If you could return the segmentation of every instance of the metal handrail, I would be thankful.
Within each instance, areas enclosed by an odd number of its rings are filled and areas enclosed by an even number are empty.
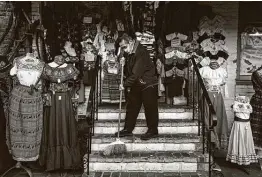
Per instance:
[[[101,57],[99,56],[98,55],[95,62],[94,75],[94,79],[92,80],[90,92],[88,100],[88,103],[86,113],[86,117],[88,124],[88,132],[87,149],[87,153],[85,157],[84,158],[84,171],[85,175],[89,175],[89,159],[91,152],[92,137],[94,134],[94,122],[97,118],[98,120],[98,112],[99,96],[98,92],[99,92],[98,86],[99,80],[99,72],[101,69]]]
[[[215,110],[213,105],[211,101],[206,88],[204,84],[204,82],[200,74],[198,67],[194,58],[193,56],[191,59],[193,66],[194,72],[196,73],[198,80],[199,83],[202,90],[203,90],[203,94],[202,96],[206,99],[207,103],[212,115],[213,120],[210,122],[212,123],[210,127],[210,123],[208,128],[209,129],[213,129],[217,124],[217,119]]]
[[[215,127],[217,124],[217,118],[215,110],[207,91],[205,87],[204,82],[201,76],[197,65],[193,56],[191,59],[193,66],[193,80],[192,78],[193,86],[193,118],[198,117],[199,127],[199,136],[202,127],[203,145],[203,154],[207,152],[209,155],[209,175],[210,177],[213,170],[214,163],[211,159],[211,157],[214,149],[211,143],[215,143],[217,148],[218,146],[219,148],[218,141],[211,142],[211,133],[216,140],[218,139],[216,134]],[[99,90],[99,80],[101,79],[99,74],[101,70],[101,60],[99,55],[95,63],[94,79],[92,81],[90,92],[86,114],[87,120],[89,124],[88,136],[87,151],[84,167],[84,173],[89,176],[89,158],[91,153],[91,149],[92,137],[94,134],[94,121],[98,119],[98,105],[100,101],[99,94],[101,88],[101,84]],[[204,116],[206,112],[209,116]],[[197,92],[197,94],[194,93]]]
[[[197,65],[195,59],[198,56],[194,56],[190,58],[193,66],[193,80],[192,78],[193,85],[192,90],[193,88],[193,120],[196,116],[198,120],[198,134],[202,136],[202,140],[203,154],[208,153],[208,165],[209,163],[208,170],[209,176],[212,176],[212,172],[214,172],[215,163],[214,162],[213,156],[215,148],[219,148],[220,144],[218,138],[215,127],[217,124],[217,119],[216,112],[210,98],[207,90],[204,84],[204,82],[201,76]]]

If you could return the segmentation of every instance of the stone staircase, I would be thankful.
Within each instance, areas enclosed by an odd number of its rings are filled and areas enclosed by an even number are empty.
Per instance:
[[[118,105],[105,105],[99,107],[98,119],[95,123],[94,135],[92,141],[92,152],[90,156],[90,176],[108,177],[118,176],[116,177],[131,176],[148,176],[148,174],[153,174],[156,176],[181,176],[185,175],[192,176],[203,176],[207,175],[208,164],[207,158],[202,153],[202,148],[201,139],[198,135],[198,122],[191,119],[193,115],[192,110],[187,107],[183,107],[177,108],[173,106],[163,105],[159,105],[159,137],[146,141],[140,140],[140,135],[146,132],[147,130],[144,113],[143,109],[140,111],[133,137],[121,138],[122,141],[126,144],[128,153],[118,156],[104,157],[101,153],[106,146],[115,141],[114,133],[117,131],[118,113]],[[121,130],[124,125],[125,110],[123,110],[121,124]]]

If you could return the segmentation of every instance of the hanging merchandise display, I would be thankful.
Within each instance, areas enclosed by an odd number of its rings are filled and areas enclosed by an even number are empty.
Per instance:
[[[225,22],[223,18],[218,15],[214,15],[216,16],[211,19],[206,16],[202,17],[200,20],[199,27],[198,25],[199,30],[198,37],[197,41],[201,47],[203,60],[199,63],[203,66],[209,65],[210,61],[211,58],[216,60],[220,60],[220,64],[222,65],[227,59],[229,57],[228,52],[228,48],[226,47],[225,40],[225,36],[226,34],[223,26]]]
[[[81,56],[81,63],[83,70],[83,82],[85,86],[91,86],[92,84],[92,78],[94,78],[95,60],[96,62],[98,52],[96,48],[95,48],[91,39],[89,37],[88,39],[82,42],[82,48],[83,48]]]
[[[14,59],[14,65],[10,72],[11,77],[15,75],[18,79],[18,85],[14,86],[11,93],[9,97],[9,116],[7,120],[7,142],[14,160],[19,161],[36,161],[39,156],[39,151],[41,142],[43,121],[42,122],[43,114],[43,104],[41,92],[38,88],[38,84],[43,70],[44,64],[43,62],[36,58],[32,54],[28,53],[25,56]],[[19,139],[21,141],[16,141]]]
[[[125,31],[129,34],[134,34],[135,30],[134,25],[134,19],[132,9],[133,9],[132,5],[133,6],[131,1],[124,1],[123,3],[124,15],[125,17],[124,22],[124,26],[126,27]]]
[[[86,109],[88,105],[89,96],[90,92],[91,86],[93,83],[95,76],[95,63],[98,58],[98,56],[97,58],[98,52],[93,43],[97,33],[97,28],[96,24],[100,22],[101,20],[101,14],[94,8],[89,8],[84,10],[82,15],[81,13],[81,15],[83,19],[83,24],[82,22],[81,29],[82,41],[81,43],[82,47],[82,51],[80,59],[80,65],[82,72],[82,77],[81,86],[79,91],[79,98],[78,115],[86,115]],[[83,100],[81,95],[85,95],[84,96]],[[102,9],[98,9],[102,11],[103,11],[103,7]]]
[[[106,54],[107,59],[106,60],[103,64],[103,68],[102,71],[104,74],[104,76],[102,82],[102,102],[111,103],[119,103],[120,99],[119,87],[121,79],[120,70],[121,68],[119,63],[115,54],[111,51]],[[125,102],[124,95],[123,95],[122,101]]]
[[[171,103],[175,105],[183,105],[187,104],[188,90],[188,75],[189,57],[191,56],[188,45],[193,43],[191,39],[186,35],[181,33],[177,33],[176,32],[166,35],[166,46],[167,44],[171,45],[165,48],[165,62],[164,60],[165,68],[165,72],[166,78],[165,76],[166,94],[168,103]]]
[[[46,50],[49,54],[51,58],[50,60],[52,61],[56,55],[61,55],[61,49],[65,49],[66,53],[71,57],[80,56],[81,52],[81,46],[80,42],[82,41],[81,32],[81,25],[82,23],[78,16],[75,16],[74,13],[76,13],[75,8],[69,8],[74,5],[73,2],[48,2],[43,8],[43,25],[46,30],[45,40],[46,44]],[[50,23],[51,20],[54,23]]]
[[[227,148],[228,121],[223,96],[228,97],[228,93],[226,81],[227,77],[227,72],[225,68],[226,61],[229,56],[225,42],[225,33],[223,25],[224,25],[225,21],[222,17],[216,14],[212,13],[208,15],[214,16],[210,19],[207,15],[201,18],[198,26],[199,30],[197,42],[198,42],[200,46],[202,59],[200,62],[201,67],[200,69],[200,73],[205,83],[209,96],[214,107],[217,115],[218,120],[218,124],[216,128],[220,143],[221,148]]]
[[[152,59],[153,62],[154,60],[156,55],[155,48],[155,39],[154,34],[148,31],[146,31],[142,33],[141,32],[137,32],[135,33],[136,37],[136,40],[140,42],[148,51],[151,59]]]
[[[102,102],[107,103],[119,103],[120,99],[119,85],[120,85],[121,78],[121,74],[120,70],[121,68],[116,53],[116,47],[115,43],[118,36],[117,32],[114,34],[110,34],[106,31],[104,31],[103,34],[103,40],[102,38],[101,43],[104,47],[104,51],[102,53],[102,94]],[[124,103],[125,99],[124,96],[123,94],[122,100]]]
[[[164,96],[165,94],[165,89],[166,91],[164,84],[165,75],[165,71],[164,64],[163,64],[165,60],[164,53],[164,47],[163,43],[161,39],[158,39],[157,44],[157,49],[156,54],[157,52],[156,59],[157,57],[156,66],[158,77],[158,95],[160,98]]]
[[[45,106],[44,113],[44,125],[40,160],[40,164],[45,167],[47,171],[66,169],[73,169],[77,168],[81,160],[78,141],[77,136],[76,121],[75,116],[76,114],[73,108],[72,97],[73,97],[72,90],[72,82],[78,78],[79,72],[74,65],[65,63],[65,59],[61,54],[55,57],[53,62],[46,64],[43,73],[43,77],[47,83],[45,90],[48,95],[50,100],[49,104]]]

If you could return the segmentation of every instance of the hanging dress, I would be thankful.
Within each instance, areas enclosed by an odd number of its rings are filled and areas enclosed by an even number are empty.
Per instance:
[[[43,103],[41,91],[35,88],[39,80],[43,70],[44,64],[43,62],[33,57],[33,55],[29,54],[28,57],[23,57],[15,59],[14,63],[14,67],[10,70],[11,75],[16,75],[18,79],[18,85],[14,86],[9,97],[9,116],[7,120],[7,142],[12,155],[14,160],[19,161],[36,161],[39,156],[39,151],[41,142],[43,121]]]
[[[117,62],[115,58],[111,59],[107,59],[103,64],[103,67],[102,72],[104,73],[104,77],[102,81],[102,102],[109,103],[119,103],[120,101],[120,95],[119,86],[121,82],[121,65]],[[122,102],[125,101],[124,94],[123,95]]]
[[[49,107],[45,107],[44,112],[44,125],[43,134],[40,157],[40,165],[44,167],[46,171],[76,169],[79,165],[81,161],[80,152],[77,136],[76,121],[75,117],[76,115],[74,108],[73,110],[72,96],[73,94],[71,89],[69,86],[69,82],[74,79],[79,75],[79,71],[71,64],[67,64],[64,68],[60,67],[55,68],[50,66],[47,63],[43,72],[43,76],[46,81],[50,82],[48,89],[48,93],[51,97]]]
[[[214,107],[218,121],[217,119],[216,133],[217,132],[221,148],[227,148],[227,141],[228,127],[228,123],[226,111],[224,101],[222,94],[222,87],[220,87],[224,84],[227,77],[227,73],[225,69],[221,67],[220,67],[216,69],[211,69],[210,66],[205,66],[201,68],[200,67],[199,72],[203,79],[210,98],[211,102]]]

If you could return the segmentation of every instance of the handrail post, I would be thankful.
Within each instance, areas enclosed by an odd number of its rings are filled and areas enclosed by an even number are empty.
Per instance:
[[[192,89],[192,97],[193,111],[193,119],[194,121],[196,107],[195,102],[195,72],[193,68],[193,74],[192,78],[193,76]],[[194,69],[194,66],[193,67]]]
[[[205,152],[205,119],[204,121],[205,117],[205,99],[203,96],[201,99],[201,111],[202,109],[201,114],[201,119],[202,129],[202,133],[203,141],[202,139],[203,143],[202,141],[203,145],[203,155]]]
[[[197,110],[198,125],[198,136],[200,136],[200,135],[201,127],[200,129],[201,123],[201,117],[202,111],[201,113],[202,108],[201,110],[200,97],[201,99],[200,94],[200,85],[198,82],[197,87],[197,108],[198,112]]]

